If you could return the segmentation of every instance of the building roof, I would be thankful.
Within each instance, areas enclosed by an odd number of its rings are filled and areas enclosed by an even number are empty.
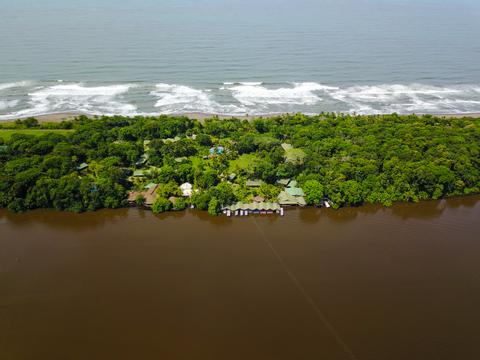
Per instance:
[[[233,205],[225,207],[226,210],[235,211],[239,210],[258,211],[276,211],[280,210],[280,205],[277,203],[266,202],[256,203],[255,202],[249,203],[242,203],[240,202]]]
[[[128,202],[132,202],[130,203],[136,202],[137,198],[139,195],[143,195],[142,192],[134,191],[130,192],[129,191],[128,198]]]
[[[246,182],[246,186],[249,187],[259,187],[264,183],[260,180],[247,180]]]
[[[288,187],[292,188],[293,187],[297,187],[298,183],[296,180],[292,180],[288,183]]]
[[[296,205],[303,206],[307,205],[305,199],[301,196],[293,196],[289,194],[285,191],[283,191],[279,194],[278,199],[278,201],[280,205],[289,206],[294,206]]]
[[[186,161],[189,159],[186,157],[178,157],[174,159],[176,161],[174,162],[181,163]]]
[[[158,185],[155,183],[150,183],[143,188],[145,189],[152,189],[150,188],[154,187]]]
[[[292,149],[294,147],[290,144],[286,143],[282,143],[281,146],[285,151]]]
[[[289,187],[284,190],[289,194],[289,195],[297,197],[301,197],[305,196],[303,189],[296,187]]]
[[[142,192],[139,191],[135,191],[129,192],[128,197],[128,201],[131,203],[136,202],[138,196],[141,195],[144,197],[144,204],[147,206],[152,206],[158,196],[157,192],[156,192],[159,186],[158,184],[153,184],[153,183],[146,186],[153,185],[146,190]]]
[[[253,200],[256,203],[263,203],[265,200],[265,198],[261,196],[258,195],[254,197]]]
[[[177,136],[175,138],[171,138],[163,139],[164,144],[165,143],[172,142],[176,142],[180,140],[181,138]]]
[[[77,165],[77,170],[79,170],[80,171],[85,169],[88,168],[88,164],[86,163],[81,163],[78,167]]]
[[[282,191],[278,196],[278,201],[280,205],[289,205],[294,206],[292,205],[297,205],[297,201],[296,198],[290,195],[285,191]]]
[[[133,174],[134,177],[141,177],[145,176],[145,175],[143,170],[135,170]]]
[[[150,206],[154,203],[158,196],[157,192],[156,192],[159,186],[160,185],[156,185],[143,193],[143,195],[145,199],[145,205]]]
[[[290,179],[279,179],[278,181],[277,179],[277,184],[284,185],[282,186],[286,186],[290,183]]]

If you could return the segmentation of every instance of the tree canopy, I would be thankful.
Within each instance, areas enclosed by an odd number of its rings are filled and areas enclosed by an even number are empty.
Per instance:
[[[89,118],[81,116],[72,121],[57,123],[42,123],[33,118],[0,125],[0,206],[15,211],[44,208],[72,211],[85,211],[126,206],[128,190],[142,190],[150,182],[158,183],[160,200],[154,208],[158,210],[182,209],[191,203],[200,209],[215,213],[223,206],[239,201],[250,201],[256,194],[273,201],[282,189],[279,179],[295,179],[303,189],[308,205],[321,205],[324,199],[329,199],[334,207],[374,203],[389,205],[397,201],[414,201],[480,193],[480,119],[389,114],[370,116],[325,113],[316,116],[286,115],[265,119],[245,120],[212,118],[201,122],[183,117],[166,116],[129,118],[120,116]],[[168,196],[181,197],[179,186],[185,182],[190,182],[195,190],[191,199],[179,200],[167,206]],[[262,187],[253,189],[246,186],[246,182],[253,179],[262,181]]]

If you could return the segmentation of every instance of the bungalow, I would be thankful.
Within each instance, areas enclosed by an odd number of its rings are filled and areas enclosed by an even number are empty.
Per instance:
[[[263,183],[261,180],[255,179],[257,180],[247,180],[246,182],[246,186],[249,187],[255,188],[259,188]]]
[[[281,206],[305,206],[306,202],[303,196],[295,196],[290,194],[286,191],[282,191],[279,195],[278,197],[278,201]]]
[[[277,179],[277,184],[285,186],[285,187],[289,185],[290,181],[290,179],[279,179],[278,181]]]
[[[145,175],[144,171],[142,170],[135,170],[133,174],[133,177],[144,177]]]
[[[129,193],[128,198],[128,202],[132,204],[135,204],[137,199],[139,196],[143,196],[144,200],[144,205],[148,207],[151,207],[157,198],[158,196],[157,192],[156,192],[159,186],[160,185],[154,184],[153,183],[146,186],[146,191],[141,192],[137,191],[133,191]]]
[[[142,194],[144,195],[145,201],[145,206],[151,207],[157,198],[158,196],[157,192],[156,192],[158,188],[158,185],[155,185]]]
[[[82,163],[76,168],[78,172],[79,171],[82,171],[88,168],[89,165],[86,163]]]
[[[188,161],[188,158],[186,157],[178,157],[173,160],[177,163],[182,163]]]
[[[155,183],[151,183],[147,184],[144,188],[146,190],[148,190],[156,186],[159,186]]]
[[[305,195],[303,189],[296,187],[287,187],[285,190],[285,192],[291,196],[298,197],[304,197]]]
[[[296,180],[292,180],[288,183],[288,187],[297,187],[298,184]]]
[[[227,206],[223,208],[224,213],[229,214],[233,213],[234,214],[243,214],[248,215],[249,213],[258,214],[266,214],[281,213],[281,206],[277,203],[266,202],[256,203],[255,202],[249,203],[242,203],[240,202],[233,205]]]
[[[137,200],[138,197],[140,196],[144,197],[142,192],[134,191],[128,193],[128,202],[132,204],[135,204]]]

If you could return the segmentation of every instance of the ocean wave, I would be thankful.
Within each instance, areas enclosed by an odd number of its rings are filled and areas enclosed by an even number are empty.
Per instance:
[[[19,111],[12,115],[20,117],[71,111],[92,114],[117,114],[132,115],[136,113],[137,106],[120,101],[119,96],[128,92],[132,85],[117,85],[90,87],[79,84],[67,84],[39,88],[29,93],[30,100],[28,102],[30,108]]]
[[[240,85],[253,86],[257,86],[262,85],[265,83],[261,81],[255,81],[257,82],[251,81],[253,82],[224,82],[223,85]]]
[[[234,98],[244,105],[248,106],[263,105],[280,105],[284,104],[299,105],[314,105],[323,100],[316,92],[325,90],[331,87],[312,82],[305,82],[303,83],[292,83],[293,87],[269,88],[258,85],[236,85],[227,89],[231,91]]]
[[[471,112],[475,112],[480,110],[479,103],[480,87],[476,85],[439,86],[420,84],[412,84],[408,85],[400,84],[381,84],[383,85],[361,86],[355,86],[333,90],[327,90],[328,94],[335,100],[340,101],[350,106],[350,112],[363,113],[386,113],[397,112],[401,113],[424,112],[450,112],[454,113]]]
[[[19,101],[20,100],[9,100],[11,101],[4,100],[0,100],[0,110],[5,110],[9,108],[12,108],[18,105]]]
[[[0,84],[0,120],[64,112],[79,112],[96,115],[134,115],[200,113],[227,115],[260,115],[299,112],[312,114],[327,111],[348,112],[361,114],[400,113],[412,113],[455,114],[480,112],[480,84],[460,85],[388,84],[341,86],[332,86],[314,82],[293,82],[281,84],[272,84],[260,82],[225,82],[222,87],[208,86],[203,87],[175,84],[124,84],[96,86],[84,83],[73,83],[53,81],[46,83],[34,81],[23,81]]]
[[[31,84],[31,82],[27,81],[20,81],[18,82],[4,83],[0,83],[0,91],[6,90],[12,88],[26,87],[27,86]]]
[[[234,114],[244,113],[245,109],[233,104],[222,105],[214,100],[211,94],[206,90],[201,90],[183,85],[174,85],[161,83],[156,85],[156,89],[150,93],[158,98],[155,105],[162,113],[172,114],[173,113],[186,113],[199,112],[225,114],[223,113]]]

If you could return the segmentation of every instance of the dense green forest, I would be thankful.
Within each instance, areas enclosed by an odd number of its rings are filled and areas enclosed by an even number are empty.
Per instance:
[[[258,195],[269,201],[275,201],[283,186],[277,182],[281,179],[295,179],[305,193],[305,199],[309,205],[321,205],[324,199],[329,199],[333,207],[354,206],[364,203],[380,203],[388,206],[397,201],[418,201],[480,192],[480,119],[465,118],[453,119],[430,116],[410,116],[389,115],[367,116],[327,114],[308,116],[297,114],[248,121],[235,119],[222,120],[213,118],[201,122],[183,117],[164,116],[127,118],[122,116],[90,118],[84,116],[60,123],[39,123],[33,118],[0,126],[0,206],[17,212],[37,208],[50,208],[77,212],[127,206],[128,191],[144,189],[149,182],[158,184],[158,197],[152,207],[154,211],[181,210],[190,205],[217,215],[222,206],[249,200]],[[182,198],[179,186],[187,182],[193,185],[193,197]],[[247,187],[247,180],[262,180],[259,187]],[[141,205],[145,200],[140,196],[135,200]]]

